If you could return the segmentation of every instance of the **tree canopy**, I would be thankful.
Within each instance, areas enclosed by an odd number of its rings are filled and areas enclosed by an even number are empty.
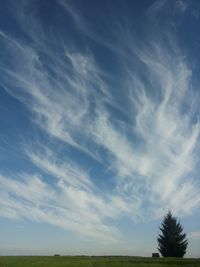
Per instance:
[[[158,237],[157,239],[158,243],[158,249],[162,256],[165,257],[183,257],[185,254],[187,249],[188,241],[184,232],[183,234],[183,228],[180,223],[172,214],[170,210],[164,218],[161,227],[159,228],[161,232]]]

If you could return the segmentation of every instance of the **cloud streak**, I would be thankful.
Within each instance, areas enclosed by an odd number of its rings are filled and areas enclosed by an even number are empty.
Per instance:
[[[190,239],[196,240],[200,239],[200,232],[196,231],[198,232],[191,232],[191,234],[189,236]]]
[[[115,217],[119,215],[124,208],[124,203],[117,196],[110,201],[104,201],[101,197],[93,196],[86,191],[70,186],[64,181],[60,179],[52,186],[43,181],[42,176],[31,176],[25,173],[19,178],[11,178],[0,176],[1,189],[2,187],[0,196],[1,200],[1,216],[3,216],[14,219],[25,219],[31,221],[44,222],[58,226],[64,229],[71,230],[79,233],[84,236],[92,238],[102,242],[115,242],[119,237],[119,232],[115,229],[105,225],[102,220],[107,217]]]

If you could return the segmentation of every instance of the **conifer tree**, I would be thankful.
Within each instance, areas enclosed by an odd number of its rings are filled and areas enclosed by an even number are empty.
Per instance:
[[[158,237],[157,239],[158,243],[158,249],[162,256],[165,257],[182,257],[185,255],[188,243],[185,232],[184,234],[183,231],[183,227],[172,214],[170,210],[164,218],[161,227],[159,228],[161,232]]]

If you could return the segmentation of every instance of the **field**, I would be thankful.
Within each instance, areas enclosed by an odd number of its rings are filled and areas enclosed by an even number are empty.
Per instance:
[[[130,257],[113,256],[105,257],[87,257],[83,256],[83,257],[79,256],[75,257],[65,256],[31,256],[2,256],[0,259],[0,267],[169,267],[176,267],[180,266],[185,267],[200,267],[200,259],[180,259],[170,258],[166,259],[160,258],[159,259],[155,258]]]

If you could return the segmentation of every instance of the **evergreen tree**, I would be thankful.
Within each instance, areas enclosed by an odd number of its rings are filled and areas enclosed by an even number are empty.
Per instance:
[[[162,225],[159,229],[160,229],[161,233],[158,237],[157,239],[158,243],[158,249],[159,251],[163,257],[182,257],[185,255],[188,243],[185,232],[184,234],[183,232],[183,228],[178,220],[172,215],[173,214],[169,211],[163,220]]]

